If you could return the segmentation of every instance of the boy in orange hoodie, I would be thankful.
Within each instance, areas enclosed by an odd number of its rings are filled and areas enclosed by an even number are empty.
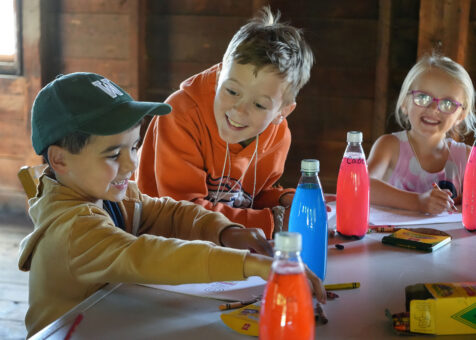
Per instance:
[[[222,62],[184,81],[178,90],[165,101],[173,106],[173,111],[170,115],[153,118],[145,136],[136,177],[140,190],[152,196],[170,196],[176,199],[192,201],[210,210],[221,212],[231,220],[251,228],[261,228],[269,239],[276,232],[287,228],[287,219],[295,189],[285,189],[275,186],[276,182],[282,175],[291,140],[286,118],[296,107],[295,97],[308,80],[314,59],[311,49],[304,40],[300,31],[292,26],[278,22],[279,12],[274,18],[268,7],[263,9],[261,16],[252,20],[236,33],[229,44]]]

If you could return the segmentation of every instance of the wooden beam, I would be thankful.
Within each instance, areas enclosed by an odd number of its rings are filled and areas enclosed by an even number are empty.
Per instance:
[[[250,20],[251,18],[251,17],[255,17],[261,9],[265,6],[269,4],[272,11],[274,13],[276,12],[277,8],[273,8],[268,0],[252,0],[251,9],[251,13]]]
[[[129,58],[130,70],[129,68],[130,76],[130,88],[129,92],[134,99],[139,100],[143,98],[146,79],[145,80],[146,60],[147,60],[145,44],[146,16],[146,0],[137,0],[130,3],[129,21],[130,43]]]
[[[379,0],[379,14],[377,34],[377,51],[375,75],[374,106],[373,110],[374,110],[371,141],[375,141],[380,136],[385,133],[385,124],[387,115],[389,64],[390,42],[392,7],[392,0]]]
[[[37,94],[43,85],[42,72],[45,61],[44,54],[46,40],[44,38],[45,31],[44,12],[44,3],[36,1],[22,1],[22,37],[23,59],[23,75],[25,78],[25,97],[23,114],[25,125],[25,135],[17,138],[29,138],[31,132],[30,117],[32,105]],[[23,152],[25,164],[37,164],[41,163],[40,158],[34,153],[33,149],[30,145],[27,150],[16,150],[16,152]]]
[[[443,1],[427,0],[421,0],[420,5],[419,33],[418,42],[418,58],[427,53],[431,53],[435,51],[451,58],[464,66],[466,52],[471,0],[447,0]]]

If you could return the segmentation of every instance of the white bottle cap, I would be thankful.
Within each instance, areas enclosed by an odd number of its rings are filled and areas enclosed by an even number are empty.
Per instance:
[[[301,172],[319,172],[320,165],[318,160],[314,159],[303,159],[301,162]]]
[[[293,252],[297,252],[301,251],[302,245],[302,237],[300,233],[296,232],[280,232],[275,234],[275,250],[280,251]]]
[[[358,131],[351,131],[347,133],[347,143],[361,143],[363,139],[363,135],[362,132]]]

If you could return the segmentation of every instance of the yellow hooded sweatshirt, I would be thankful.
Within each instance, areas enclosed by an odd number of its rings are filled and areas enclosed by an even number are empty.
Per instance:
[[[243,268],[247,251],[217,246],[221,231],[234,224],[221,214],[215,213],[189,202],[178,202],[168,197],[152,198],[139,192],[135,183],[130,181],[125,199],[119,203],[126,227],[126,231],[115,226],[108,213],[50,177],[42,175],[37,196],[29,201],[30,206],[29,213],[34,224],[34,231],[21,242],[20,248],[19,269],[29,272],[29,307],[25,320],[29,337],[37,332],[92,294],[107,283],[154,283],[173,284],[244,279]],[[208,241],[184,241],[198,239]]]

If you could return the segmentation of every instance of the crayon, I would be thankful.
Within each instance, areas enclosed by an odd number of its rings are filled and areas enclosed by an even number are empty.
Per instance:
[[[439,190],[442,191],[440,187],[437,185],[438,184],[434,182],[432,185],[433,187],[434,188]],[[455,205],[453,204],[452,203],[451,208],[452,210],[457,212],[458,211]]]
[[[315,310],[316,316],[316,320],[320,320],[323,324],[327,324],[328,323],[328,319],[326,314],[322,308],[321,304],[318,301],[316,304]]]
[[[383,233],[390,232],[394,232],[401,229],[393,225],[371,225],[370,224],[369,229],[372,232]]]
[[[261,296],[258,297],[247,301],[238,301],[229,303],[221,304],[219,307],[220,310],[227,310],[239,308],[252,304],[260,300],[261,298]]]
[[[326,290],[336,290],[353,289],[361,287],[359,282],[351,282],[349,283],[330,284],[326,284],[325,287]]]
[[[83,318],[83,314],[81,313],[76,316],[76,317],[68,331],[64,339],[65,340],[69,340],[72,334],[78,325],[82,320]]]

